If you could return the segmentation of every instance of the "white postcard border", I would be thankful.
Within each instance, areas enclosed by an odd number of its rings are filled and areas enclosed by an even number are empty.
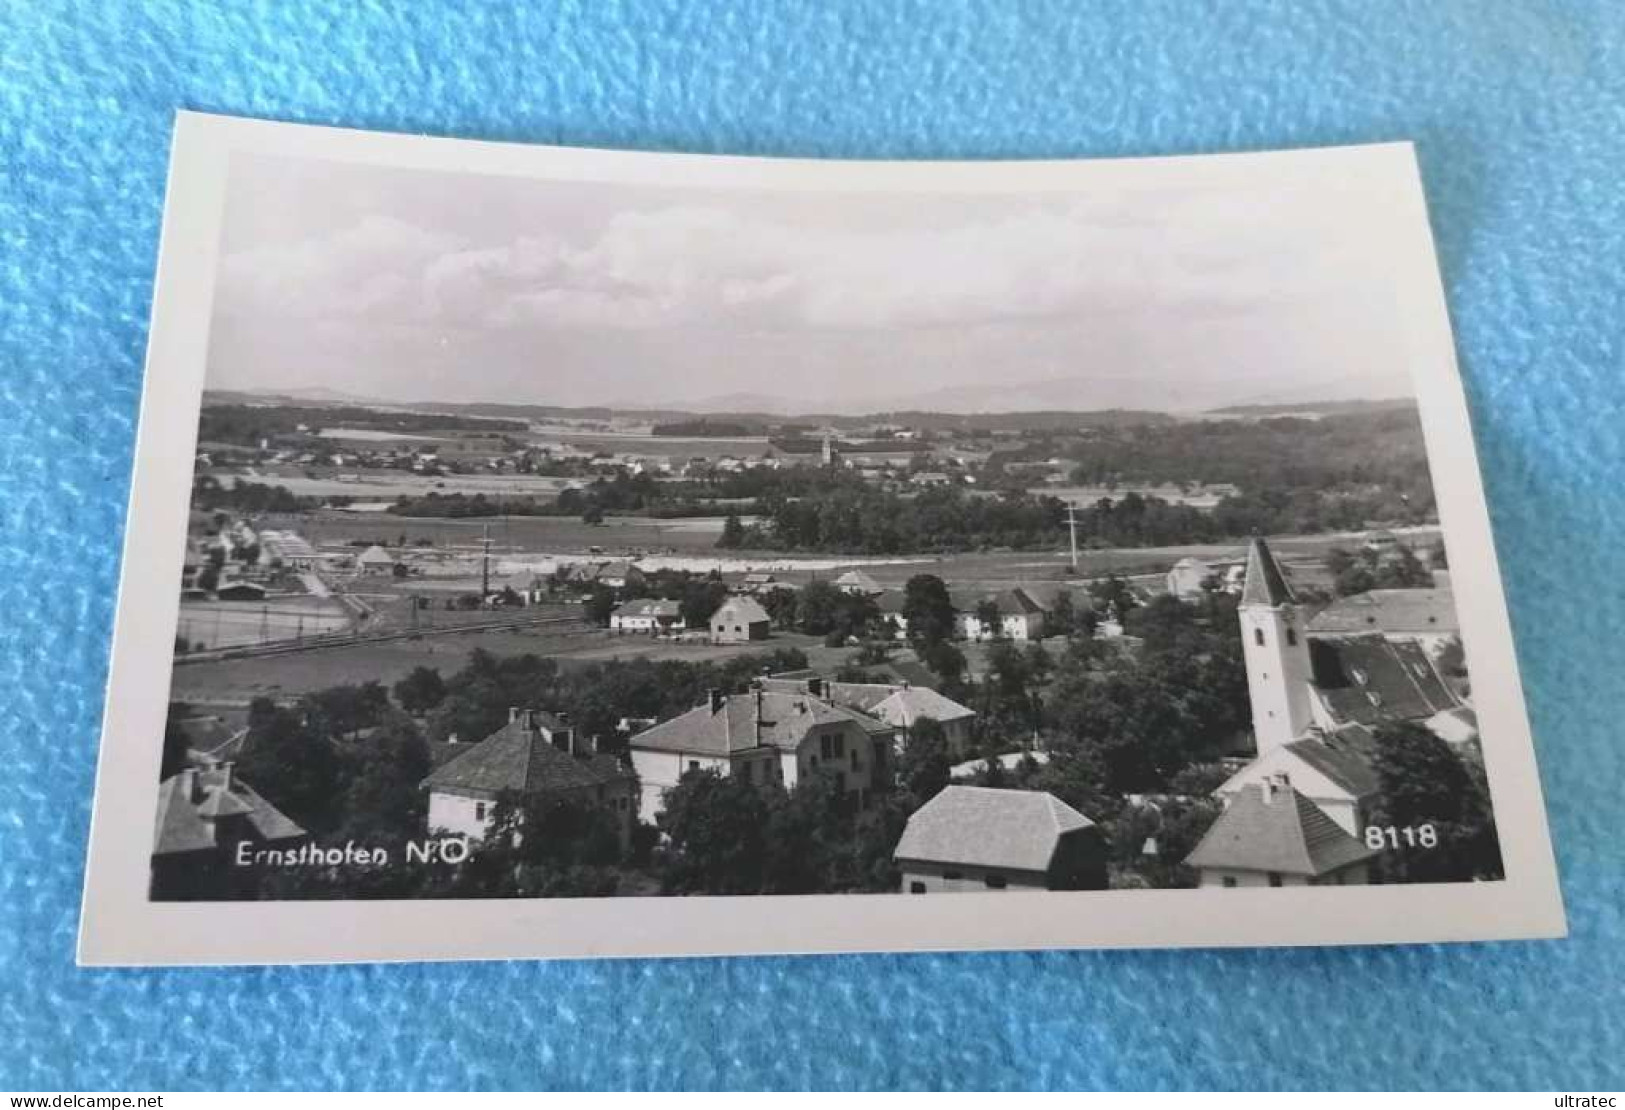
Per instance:
[[[1560,937],[1566,925],[1499,571],[1413,148],[1406,142],[1293,152],[1071,162],[853,162],[632,153],[423,138],[180,113],[174,137],[92,823],[78,957],[83,965],[167,965],[1065,948],[1360,944]],[[210,903],[152,903],[147,897],[150,852],[186,523],[228,167],[235,151],[471,173],[706,187],[958,192],[1066,191],[1111,184],[1257,181],[1258,174],[1357,177],[1388,192],[1387,219],[1370,229],[1391,256],[1398,318],[1408,330],[1411,362],[1474,691],[1507,879],[1493,883],[1221,890],[1102,891],[1034,894],[1040,905],[1005,893],[916,898],[871,895]]]

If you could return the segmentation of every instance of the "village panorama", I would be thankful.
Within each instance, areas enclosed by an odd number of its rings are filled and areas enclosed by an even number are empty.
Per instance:
[[[1214,888],[1497,880],[1502,875],[1472,696],[1416,408],[1406,399],[1162,412],[1131,410],[847,415],[388,402],[358,397],[210,391],[201,411],[149,887],[154,900],[556,897]]]

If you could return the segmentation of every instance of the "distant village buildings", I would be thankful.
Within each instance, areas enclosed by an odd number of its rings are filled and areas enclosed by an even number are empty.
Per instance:
[[[667,632],[682,628],[683,622],[680,603],[671,600],[641,599],[624,602],[615,608],[610,615],[610,626],[613,630],[627,632]]]
[[[767,639],[771,630],[771,618],[763,607],[750,597],[739,597],[735,596],[723,603],[709,618],[708,625],[711,641],[718,644],[747,642]]]
[[[989,640],[1000,636],[1015,641],[1037,640],[1043,637],[1045,626],[1045,609],[1020,586],[998,593],[961,609],[958,615],[959,630],[963,638],[973,641]],[[983,604],[990,602],[996,614],[996,622],[984,619]]]

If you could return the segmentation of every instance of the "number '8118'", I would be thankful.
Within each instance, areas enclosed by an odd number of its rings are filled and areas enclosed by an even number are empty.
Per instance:
[[[1365,846],[1372,849],[1396,849],[1402,846],[1429,848],[1437,846],[1439,839],[1436,827],[1430,823],[1417,826],[1367,826],[1364,831]]]

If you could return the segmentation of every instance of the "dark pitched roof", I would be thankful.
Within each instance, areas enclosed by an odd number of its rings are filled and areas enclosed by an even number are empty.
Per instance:
[[[904,611],[907,598],[906,594],[903,590],[889,589],[878,595],[875,600],[877,608],[882,614],[893,615],[901,615]]]
[[[1299,740],[1286,745],[1286,749],[1355,798],[1367,797],[1378,792],[1379,782],[1374,767],[1374,739],[1369,729],[1361,725],[1350,725],[1330,735]]]
[[[1044,609],[1023,588],[1017,587],[999,593],[993,598],[1002,616],[1030,615],[1043,613]]]
[[[1063,836],[1095,827],[1090,819],[1047,792],[950,785],[911,815],[893,856],[897,859],[1038,871],[1048,871]]]
[[[565,731],[560,727],[532,727],[522,715],[485,739],[436,767],[422,784],[431,791],[469,791],[494,795],[508,790],[531,794],[604,785],[624,779],[629,773],[613,757],[605,755],[575,755],[554,747],[549,733]]]
[[[1190,867],[1240,870],[1318,877],[1370,858],[1378,853],[1346,832],[1313,802],[1288,785],[1250,785],[1241,789],[1184,862]]]
[[[1392,641],[1377,632],[1354,635],[1318,635],[1308,638],[1316,694],[1337,724],[1355,723],[1368,725],[1407,720],[1422,720],[1444,710],[1456,708],[1461,703],[1439,675],[1425,649],[1418,642]]]
[[[842,722],[854,723],[867,734],[890,734],[892,727],[860,712],[807,694],[772,689],[727,696],[715,713],[707,703],[630,738],[633,749],[723,755],[765,746],[787,751],[796,751],[814,726]]]
[[[1240,600],[1240,604],[1274,606],[1295,603],[1295,598],[1280,568],[1263,537],[1253,537],[1249,547],[1244,584]]]
[[[612,615],[624,617],[640,617],[660,619],[677,619],[681,614],[680,602],[668,600],[639,599],[625,602],[615,608]]]
[[[1314,616],[1307,626],[1311,632],[1346,633],[1380,631],[1390,634],[1446,634],[1458,632],[1459,624],[1452,591],[1448,588],[1379,589],[1338,599]]]
[[[228,818],[243,818],[253,837],[266,841],[294,839],[305,835],[305,830],[281,813],[238,777],[231,765],[212,768],[184,770],[160,783],[156,815],[153,855],[167,855],[221,848],[218,821]]]

